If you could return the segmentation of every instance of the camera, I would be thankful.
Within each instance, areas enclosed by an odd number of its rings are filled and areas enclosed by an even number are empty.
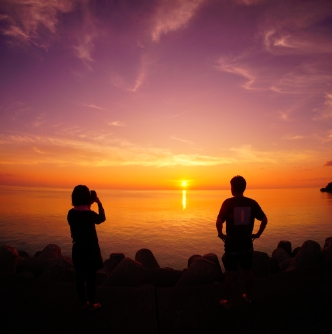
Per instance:
[[[95,190],[91,190],[90,193],[91,197],[91,201],[92,203],[96,200],[97,196],[97,195]]]

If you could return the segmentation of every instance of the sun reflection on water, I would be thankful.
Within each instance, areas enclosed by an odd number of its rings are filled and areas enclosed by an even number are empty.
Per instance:
[[[182,190],[182,207],[184,211],[186,208],[187,201],[186,196],[186,190]]]

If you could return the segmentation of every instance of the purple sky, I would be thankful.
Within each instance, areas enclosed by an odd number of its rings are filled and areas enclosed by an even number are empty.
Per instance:
[[[332,1],[321,0],[120,0],[0,0],[0,184],[65,186],[83,182],[98,186],[134,188],[171,188],[184,179],[194,188],[227,188],[230,177],[243,173],[255,187],[300,186],[323,186],[332,181]]]

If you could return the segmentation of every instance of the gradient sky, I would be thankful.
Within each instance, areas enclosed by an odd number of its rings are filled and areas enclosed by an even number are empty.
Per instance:
[[[178,189],[182,180],[187,180],[189,189],[228,189],[230,177],[238,174],[243,175],[251,187],[322,187],[332,180],[332,1],[322,0],[64,0],[0,0],[0,185],[13,185],[71,187],[81,183],[96,188],[151,189]]]

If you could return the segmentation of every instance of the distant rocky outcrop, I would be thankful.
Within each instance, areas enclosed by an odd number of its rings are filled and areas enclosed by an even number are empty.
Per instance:
[[[332,182],[330,182],[325,188],[321,188],[320,191],[323,192],[327,192],[332,193]]]

